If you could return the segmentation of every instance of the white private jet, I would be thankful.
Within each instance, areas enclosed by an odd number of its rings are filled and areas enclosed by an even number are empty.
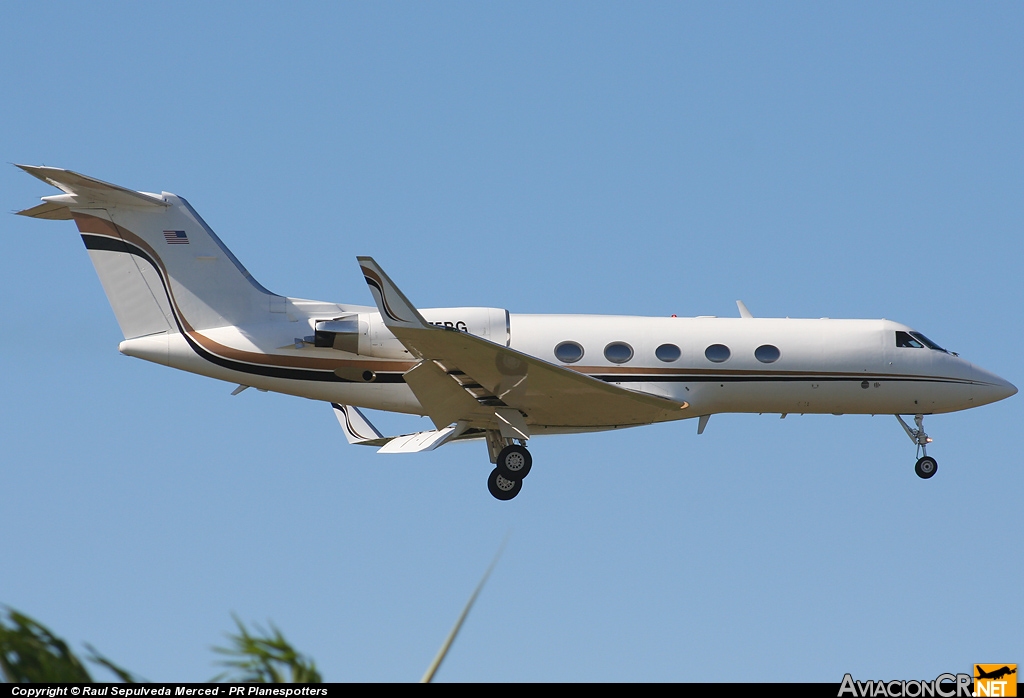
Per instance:
[[[534,435],[601,431],[697,417],[699,434],[715,412],[894,414],[919,451],[915,471],[922,479],[934,476],[938,463],[927,452],[924,415],[968,409],[1007,398],[1018,391],[1011,383],[962,359],[907,326],[886,320],[787,319],[754,318],[738,300],[740,318],[669,318],[577,315],[523,315],[496,308],[417,309],[370,256],[357,258],[377,307],[303,300],[274,294],[259,284],[182,197],[133,191],[63,169],[19,165],[23,170],[63,191],[19,214],[40,219],[75,220],[124,335],[118,350],[127,355],[237,384],[234,395],[250,386],[331,403],[350,443],[379,447],[381,454],[426,451],[457,440],[483,439],[494,467],[487,481],[490,494],[503,501],[516,497],[533,463],[525,442]],[[358,407],[429,416],[437,430],[392,437],[381,436]],[[901,415],[914,415],[915,426],[908,425]]]

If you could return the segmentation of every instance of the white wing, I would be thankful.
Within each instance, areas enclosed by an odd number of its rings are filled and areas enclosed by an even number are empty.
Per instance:
[[[532,425],[551,427],[597,427],[630,426],[680,419],[689,405],[654,395],[627,390],[466,333],[429,325],[373,259],[359,256],[359,263],[386,325],[421,363],[405,374],[404,378],[438,429],[460,420],[475,428],[500,430],[505,437],[524,438],[515,434]]]

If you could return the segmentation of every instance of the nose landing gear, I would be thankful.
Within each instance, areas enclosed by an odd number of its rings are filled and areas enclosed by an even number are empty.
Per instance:
[[[924,414],[917,414],[914,418],[916,428],[910,427],[900,415],[895,415],[908,436],[917,445],[917,454],[921,456],[915,464],[915,472],[921,479],[930,479],[937,471],[937,461],[927,455],[927,444],[933,441],[925,432],[923,428]]]
[[[918,476],[923,479],[931,478],[937,471],[937,463],[935,459],[928,456],[920,457],[915,465],[915,471]]]

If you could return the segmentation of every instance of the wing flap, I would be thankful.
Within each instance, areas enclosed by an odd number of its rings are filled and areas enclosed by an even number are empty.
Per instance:
[[[392,438],[388,443],[378,450],[378,453],[412,453],[430,451],[443,445],[453,438],[457,430],[456,426],[450,426],[434,431],[426,431]]]
[[[405,381],[424,407],[435,426],[440,429],[460,420],[487,420],[493,416],[493,410],[489,411],[476,400],[455,380],[435,362],[425,359],[403,375]]]

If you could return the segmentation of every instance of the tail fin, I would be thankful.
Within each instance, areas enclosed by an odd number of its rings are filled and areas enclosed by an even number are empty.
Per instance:
[[[171,193],[154,194],[133,191],[63,169],[18,165],[24,171],[62,190],[65,194],[43,197],[44,204],[19,212],[26,216],[49,219],[74,219],[126,339],[163,332],[237,325],[270,317],[271,312],[285,312],[285,299],[268,291],[255,280],[185,200]]]

